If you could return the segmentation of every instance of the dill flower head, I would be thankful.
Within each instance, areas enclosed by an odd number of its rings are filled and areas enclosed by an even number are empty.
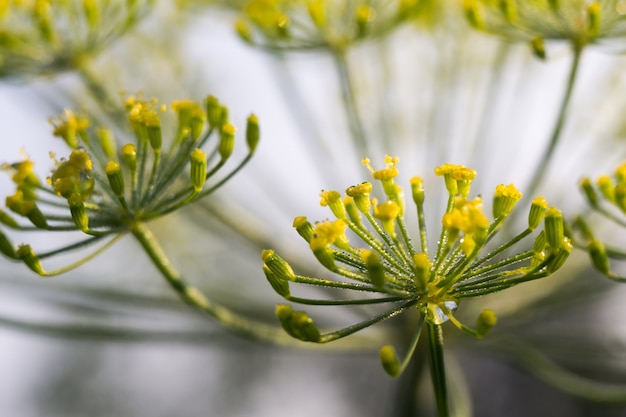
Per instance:
[[[239,36],[248,43],[271,49],[290,49],[299,50],[326,47],[333,49],[343,49],[349,45],[367,37],[379,36],[392,30],[400,24],[417,13],[421,6],[420,1],[410,0],[376,1],[314,0],[249,0],[244,7],[242,15],[235,24]]]
[[[626,1],[620,0],[464,0],[463,5],[467,19],[476,28],[499,35],[507,39],[527,41],[541,54],[544,40],[567,40],[576,48],[580,49],[589,44],[623,36],[626,32]]]
[[[296,303],[314,305],[354,305],[373,304],[389,306],[379,314],[348,327],[326,333],[320,332],[312,318],[305,311],[296,311],[289,305],[277,305],[276,314],[286,332],[297,339],[318,343],[325,343],[347,336],[371,325],[410,310],[417,311],[421,318],[416,330],[416,339],[424,323],[439,325],[449,320],[458,328],[477,337],[483,337],[496,322],[494,312],[485,309],[478,318],[474,329],[458,321],[454,313],[463,299],[498,292],[525,282],[549,276],[563,265],[572,248],[570,241],[564,234],[563,218],[559,210],[549,206],[543,197],[537,197],[530,206],[527,228],[509,240],[497,242],[496,235],[522,195],[514,185],[498,185],[493,195],[492,216],[487,215],[482,197],[470,197],[472,181],[477,172],[460,165],[442,165],[434,171],[443,178],[448,196],[447,208],[443,214],[435,252],[429,247],[424,210],[425,194],[422,178],[411,178],[411,195],[417,209],[419,234],[415,244],[404,219],[405,205],[403,189],[396,183],[398,158],[387,157],[384,169],[376,170],[365,160],[374,180],[382,186],[382,200],[372,198],[374,184],[366,182],[347,188],[345,197],[336,191],[321,191],[321,205],[329,207],[335,219],[312,223],[302,216],[294,220],[295,229],[308,243],[317,261],[338,277],[327,279],[297,275],[288,263],[273,250],[263,250],[264,273],[274,290],[286,300]],[[292,295],[292,287],[299,284],[327,287],[360,295],[339,299],[310,299]],[[397,360],[392,347],[384,346],[381,350],[381,359],[386,370],[395,377],[401,372],[411,355],[411,350],[402,366]],[[516,251],[517,243],[535,233],[534,244]]]
[[[54,169],[46,180],[42,180],[34,173],[34,162],[29,159],[3,166],[11,175],[17,190],[4,201],[8,211],[0,210],[0,221],[4,226],[21,231],[41,230],[46,231],[78,231],[88,236],[77,242],[39,255],[28,245],[14,246],[0,229],[0,251],[11,259],[22,261],[35,272],[41,275],[54,275],[73,268],[90,259],[127,232],[136,233],[143,224],[174,211],[211,194],[243,167],[251,159],[259,140],[258,119],[253,115],[249,116],[246,130],[247,156],[228,172],[220,174],[231,158],[235,145],[235,127],[228,120],[228,110],[210,95],[203,106],[190,100],[174,101],[169,108],[177,115],[178,124],[172,135],[164,138],[161,121],[166,108],[155,101],[132,96],[126,100],[126,111],[133,135],[125,140],[116,139],[112,130],[96,126],[86,117],[68,110],[61,116],[51,119],[54,135],[64,141],[70,149],[69,155],[56,161]],[[112,238],[91,255],[65,268],[55,271],[44,271],[40,259],[101,241]]]
[[[133,26],[152,6],[155,0],[126,0],[113,2],[105,0],[76,0],[62,1],[40,0],[8,0],[0,3],[0,76],[17,76],[55,72],[74,68],[87,58],[93,56]]]

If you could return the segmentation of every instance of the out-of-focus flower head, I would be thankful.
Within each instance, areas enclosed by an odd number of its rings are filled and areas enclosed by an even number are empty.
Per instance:
[[[416,0],[371,1],[360,0],[356,1],[336,0],[250,0],[244,7],[243,13],[236,23],[237,34],[248,43],[270,49],[302,50],[326,47],[333,49],[343,49],[349,45],[369,37],[380,36],[396,28],[402,23],[418,14],[421,8],[421,2]]]
[[[249,116],[246,130],[247,156],[226,174],[223,169],[231,159],[235,146],[235,128],[228,120],[228,110],[210,95],[203,106],[190,100],[175,101],[170,105],[178,120],[177,128],[170,137],[162,138],[162,114],[166,109],[155,101],[133,96],[126,100],[126,111],[134,135],[127,141],[118,140],[111,130],[101,127],[96,128],[88,118],[68,110],[62,115],[51,120],[55,135],[63,140],[71,150],[69,156],[56,161],[56,167],[45,181],[40,180],[33,170],[34,162],[27,158],[23,161],[4,165],[4,169],[11,172],[17,190],[4,201],[8,211],[0,211],[0,221],[3,226],[19,231],[39,230],[53,232],[78,231],[87,236],[76,243],[61,247],[44,254],[38,254],[28,245],[14,246],[0,230],[0,252],[12,259],[23,262],[36,273],[47,276],[61,273],[80,265],[99,253],[123,234],[132,232],[143,224],[172,212],[211,194],[243,167],[255,152],[259,139],[258,118],[254,115]],[[54,271],[46,271],[41,264],[41,259],[107,240],[106,243],[90,255],[67,267]]]
[[[626,35],[626,1],[622,0],[463,0],[463,6],[468,20],[475,28],[496,34],[510,40],[529,42],[540,56],[544,54],[543,45],[544,40],[564,40],[569,42],[577,49],[581,49],[587,45],[606,42]]]
[[[119,1],[97,0],[68,0],[62,1],[40,0],[8,0],[0,2],[0,76],[20,76],[64,71],[82,65],[84,60],[95,55],[135,25],[152,7],[154,0],[123,0]]]

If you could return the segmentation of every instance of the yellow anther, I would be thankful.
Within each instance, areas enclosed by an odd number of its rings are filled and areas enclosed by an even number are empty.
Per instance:
[[[401,212],[400,207],[395,202],[391,201],[387,201],[383,203],[379,204],[374,204],[375,200],[372,200],[374,208],[373,213],[374,217],[383,221],[390,221],[394,220],[398,217]]]
[[[87,130],[90,124],[89,120],[87,118],[74,114],[74,112],[68,109],[64,112],[63,116],[51,119],[50,121],[54,128],[53,135],[64,139],[68,145],[72,148],[78,147],[79,141],[77,135],[84,134]]]
[[[312,238],[310,242],[310,246],[313,251],[331,245],[344,243],[347,239],[345,232],[347,225],[342,219],[338,219],[334,221],[326,221],[318,223],[315,225]]]

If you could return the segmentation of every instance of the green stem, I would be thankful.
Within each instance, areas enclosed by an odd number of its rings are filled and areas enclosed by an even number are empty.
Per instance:
[[[565,91],[561,104],[557,120],[547,147],[544,151],[543,155],[536,168],[528,189],[529,191],[528,195],[535,195],[538,187],[546,174],[548,166],[561,135],[569,106],[573,90],[577,76],[583,48],[575,45],[573,58]]]
[[[437,411],[438,417],[450,417],[448,404],[448,400],[443,351],[443,333],[440,325],[435,324],[428,322],[427,324],[429,344],[429,359],[433,388],[436,399]]]
[[[208,299],[199,289],[187,283],[171,263],[150,230],[145,224],[139,222],[132,225],[131,232],[139,242],[157,268],[170,285],[186,303],[200,310],[214,318],[223,325],[231,329],[249,336],[274,342],[283,343],[291,341],[286,335],[276,327],[255,321],[249,320],[223,306],[216,304]]]
[[[336,69],[338,73],[341,87],[342,99],[346,113],[352,137],[356,146],[357,150],[365,156],[369,154],[367,141],[361,117],[360,117],[353,84],[350,74],[346,57],[345,50],[334,50],[333,56]]]

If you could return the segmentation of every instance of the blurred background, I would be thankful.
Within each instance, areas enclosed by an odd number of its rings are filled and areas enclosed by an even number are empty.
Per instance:
[[[400,184],[417,174],[425,178],[428,223],[435,229],[447,195],[432,170],[443,163],[465,164],[479,171],[472,192],[489,196],[497,184],[513,182],[524,192],[555,121],[572,57],[567,44],[550,43],[547,61],[538,60],[526,43],[514,43],[470,29],[455,1],[441,2],[392,29],[350,45],[345,58],[362,132],[346,107],[345,81],[334,57],[324,47],[271,49],[247,45],[233,28],[244,2],[188,2],[177,4],[161,0],[82,68],[20,69],[0,77],[0,162],[20,161],[26,151],[43,179],[54,165],[48,154],[67,155],[63,141],[53,137],[48,119],[71,106],[106,121],[110,106],[126,94],[140,92],[168,104],[174,98],[202,100],[210,93],[229,107],[232,122],[242,127],[251,111],[260,116],[262,142],[251,164],[209,199],[151,224],[173,263],[210,297],[239,312],[275,324],[274,305],[281,301],[262,276],[260,250],[271,246],[301,269],[324,275],[305,244],[290,227],[296,215],[322,220],[329,215],[319,204],[320,189],[341,189],[369,178],[360,158],[367,156],[380,167],[385,153],[400,156]],[[425,355],[419,351],[410,370],[395,381],[382,371],[377,353],[383,334],[402,345],[411,337],[410,320],[394,320],[381,331],[366,332],[366,343],[316,347],[296,343],[288,348],[248,339],[227,330],[184,305],[171,290],[136,242],[129,236],[82,268],[58,277],[41,279],[21,265],[0,259],[0,416],[400,416],[434,416]],[[625,289],[593,272],[582,250],[554,277],[462,305],[458,315],[472,318],[484,306],[498,314],[499,325],[487,339],[478,342],[453,329],[446,333],[448,369],[459,416],[626,416],[626,353]],[[624,58],[611,46],[586,49],[562,139],[538,191],[570,217],[586,209],[576,185],[580,178],[610,172],[624,157]],[[340,308],[314,310],[321,325],[332,328],[367,313]],[[6,233],[15,241],[46,247],[64,240],[64,235]],[[8,175],[0,177],[0,190],[5,197],[14,191]],[[625,242],[610,226],[597,225],[619,244]],[[584,378],[574,389],[562,379]],[[51,261],[63,265],[72,257],[63,255]],[[236,152],[244,154],[241,138]]]

